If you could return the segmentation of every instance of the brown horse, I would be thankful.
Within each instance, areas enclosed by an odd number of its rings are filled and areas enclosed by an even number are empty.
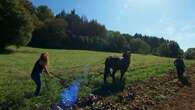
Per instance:
[[[108,74],[109,75],[111,75],[114,83],[115,80],[115,74],[119,69],[121,74],[120,81],[122,81],[123,77],[129,66],[131,61],[130,62],[131,54],[130,52],[124,52],[122,57],[116,57],[110,56],[106,58],[104,72],[104,83],[108,82],[107,81]],[[110,69],[111,70],[112,68],[112,75],[111,73]]]

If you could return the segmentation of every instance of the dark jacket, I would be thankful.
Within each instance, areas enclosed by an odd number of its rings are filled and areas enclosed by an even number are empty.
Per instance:
[[[177,58],[174,62],[174,64],[176,67],[177,68],[185,68],[185,65],[183,59]]]
[[[40,77],[40,73],[41,74],[43,70],[43,66],[40,64],[40,60],[41,59],[37,60],[35,64],[31,74],[32,78],[39,77]]]

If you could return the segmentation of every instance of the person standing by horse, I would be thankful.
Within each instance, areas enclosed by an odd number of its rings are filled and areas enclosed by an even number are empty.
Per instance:
[[[174,64],[176,68],[177,72],[178,80],[184,85],[190,86],[190,84],[188,80],[184,75],[185,69],[186,67],[184,61],[183,62],[183,58],[180,54],[178,57],[174,62]]]
[[[107,78],[109,75],[110,73],[114,82],[115,80],[115,74],[119,69],[121,74],[120,81],[122,81],[123,77],[129,66],[131,62],[131,53],[127,51],[123,53],[122,57],[116,57],[110,56],[106,58],[104,72],[104,83],[107,83]],[[110,71],[110,70],[112,69],[112,75]]]
[[[47,53],[42,53],[40,57],[36,62],[32,71],[31,76],[32,80],[34,81],[36,85],[36,89],[34,93],[34,96],[38,96],[40,95],[41,85],[41,76],[40,76],[43,71],[44,70],[46,74],[50,76],[48,70],[48,53],[46,52]]]

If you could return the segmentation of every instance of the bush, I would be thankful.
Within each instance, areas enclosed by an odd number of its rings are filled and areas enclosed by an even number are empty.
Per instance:
[[[195,48],[191,48],[187,49],[187,50],[184,55],[186,59],[195,59]]]
[[[0,49],[4,49],[7,46],[12,45],[16,45],[17,47],[25,45],[30,41],[31,37],[31,33],[33,30],[33,25],[32,18],[31,14],[29,10],[24,2],[26,0],[1,0],[0,3],[0,27],[1,25],[0,31],[1,29],[0,35],[1,33],[0,42]]]

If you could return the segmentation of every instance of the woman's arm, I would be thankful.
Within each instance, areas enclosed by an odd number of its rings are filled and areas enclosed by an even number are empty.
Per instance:
[[[46,65],[44,65],[44,69],[47,74],[49,75],[48,66]]]
[[[42,60],[40,62],[41,66],[42,64],[43,69],[47,75],[49,75],[48,66],[46,61]]]
[[[51,77],[53,76],[49,73],[48,69],[48,66],[46,65],[45,64],[44,69],[46,74],[50,77]]]

